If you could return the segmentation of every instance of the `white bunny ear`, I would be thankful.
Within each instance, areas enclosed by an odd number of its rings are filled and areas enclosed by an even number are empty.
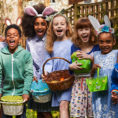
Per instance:
[[[111,24],[109,19],[107,15],[104,16],[104,21],[106,26],[111,27]]]
[[[20,26],[22,22],[22,20],[19,16],[16,21],[16,25]]]
[[[12,24],[10,19],[8,18],[5,19],[5,24],[8,26]]]
[[[90,15],[88,17],[92,25],[96,31],[99,31],[99,29],[101,26],[98,20],[94,17]]]

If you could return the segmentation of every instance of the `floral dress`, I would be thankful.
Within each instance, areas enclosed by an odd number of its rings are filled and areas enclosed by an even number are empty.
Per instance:
[[[71,97],[72,95],[70,106],[71,106],[71,110],[70,108],[71,112],[70,113],[71,117],[84,117],[86,116],[93,117],[92,106],[92,95],[89,91],[86,83],[86,78],[90,77],[90,73],[87,73],[85,74],[76,75],[75,73],[75,80],[72,88],[72,92]],[[95,51],[98,51],[99,50],[99,46],[97,45],[95,45],[92,50],[88,53],[87,54],[93,55],[94,50]],[[78,50],[82,50],[81,49],[76,47],[73,45],[71,49],[72,53]]]
[[[117,55],[118,51],[116,50],[112,50],[110,53],[102,55],[100,51],[95,52],[94,55],[94,62],[95,64],[99,64],[101,67],[100,72],[100,76],[107,76],[108,78],[108,90],[106,91],[97,92],[93,92],[92,96],[93,110],[94,114],[94,118],[118,118],[118,104],[114,105],[111,100],[111,90],[110,92],[111,84],[111,78],[112,72],[116,63],[117,59]],[[96,78],[96,73],[95,76]]]

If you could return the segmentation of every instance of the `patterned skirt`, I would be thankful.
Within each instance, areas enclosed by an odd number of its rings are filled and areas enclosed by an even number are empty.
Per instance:
[[[84,77],[80,78],[82,77],[75,77],[75,80],[72,88],[72,92],[71,97],[72,95],[70,106],[72,107],[70,108],[71,112],[70,113],[71,117],[83,117],[87,116],[89,117],[93,117],[92,106],[92,93],[90,93],[86,84],[86,78]]]

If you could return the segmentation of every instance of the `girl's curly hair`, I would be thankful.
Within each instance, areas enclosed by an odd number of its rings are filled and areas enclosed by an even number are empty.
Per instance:
[[[36,34],[34,28],[34,22],[36,18],[35,16],[30,16],[25,13],[24,13],[22,18],[22,22],[21,27],[22,25],[23,32],[26,37],[31,37],[31,38],[35,36]],[[38,13],[38,14],[42,14],[42,13],[46,6],[44,4],[40,3],[36,5],[33,5],[33,6]]]
[[[90,38],[89,43],[92,45],[96,45],[97,43],[97,38],[94,30],[88,18],[84,17],[85,18],[79,18],[76,23],[74,27],[74,33],[72,37],[72,41],[74,44],[74,45],[78,47],[79,46],[81,46],[82,42],[80,39],[79,35],[78,34],[78,29],[85,28],[90,28],[91,32],[90,30]]]
[[[50,53],[52,53],[53,49],[53,45],[57,38],[55,34],[54,35],[53,26],[53,19],[56,17],[61,16],[65,18],[66,20],[67,26],[68,28],[66,32],[66,35],[69,39],[72,35],[72,31],[71,26],[69,22],[66,17],[60,14],[56,14],[58,15],[55,15],[49,25],[49,27],[47,31],[47,35],[46,44],[46,50]]]

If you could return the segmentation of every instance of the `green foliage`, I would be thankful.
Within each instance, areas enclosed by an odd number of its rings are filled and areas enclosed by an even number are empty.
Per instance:
[[[37,118],[37,112],[32,110],[33,109],[27,109],[26,112],[26,117],[29,118]],[[59,118],[59,112],[57,111],[53,111],[51,112],[53,117],[54,118]],[[13,118],[16,118],[14,115]]]

